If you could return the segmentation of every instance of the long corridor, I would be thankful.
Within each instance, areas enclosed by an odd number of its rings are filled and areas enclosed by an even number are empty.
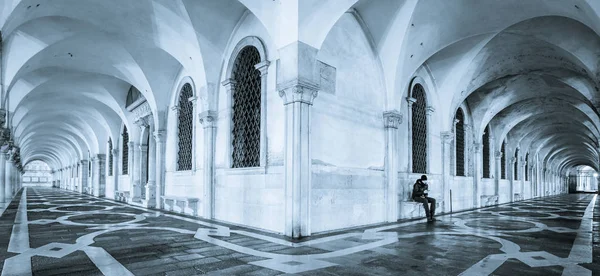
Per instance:
[[[599,240],[600,210],[596,195],[588,194],[561,195],[540,200],[531,200],[441,216],[432,224],[419,219],[315,236],[299,242],[292,242],[281,236],[179,215],[169,212],[149,210],[112,201],[55,189],[41,188],[23,188],[0,217],[0,254],[2,275],[194,275],[199,274],[222,275],[279,275],[287,273],[302,275],[583,275],[600,272],[600,255]]]

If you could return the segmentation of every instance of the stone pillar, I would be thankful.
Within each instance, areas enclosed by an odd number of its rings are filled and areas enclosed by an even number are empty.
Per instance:
[[[482,168],[481,164],[483,163],[482,158],[482,143],[474,143],[473,146],[473,208],[477,208],[481,207],[480,202],[480,195],[481,191],[480,190],[482,174]]]
[[[92,176],[93,188],[93,195],[97,197],[105,197],[105,189],[106,181],[105,174],[106,154],[99,154],[92,159],[93,163],[93,172]]]
[[[402,116],[399,111],[393,110],[384,112],[383,115],[384,125],[386,133],[386,141],[385,171],[386,183],[385,189],[386,211],[385,215],[387,222],[396,222],[398,219],[398,205],[399,207],[398,191],[399,181],[398,176],[399,168],[398,157],[399,151],[398,142],[399,128],[402,122]]]
[[[154,133],[154,137],[156,144],[156,205],[157,208],[163,208],[161,201],[161,196],[164,195],[165,175],[165,153],[166,149],[165,144],[165,138],[166,138],[164,130],[156,130]]]
[[[521,173],[519,173],[520,177],[520,182],[519,180],[520,186],[520,190],[521,196],[523,200],[526,199],[525,196],[525,181],[526,167],[526,163],[527,161],[523,158],[521,156],[520,160],[521,160],[519,164],[520,166],[519,170],[520,170]]]
[[[204,169],[203,176],[204,188],[203,199],[204,203],[203,210],[203,216],[208,219],[214,218],[214,205],[215,187],[214,156],[216,149],[216,143],[215,138],[217,113],[212,111],[206,111],[199,114],[199,122],[204,126]],[[266,164],[261,160],[261,166]]]
[[[268,81],[267,77],[268,73],[268,68],[271,63],[267,60],[266,60],[255,65],[255,68],[260,71],[261,77],[261,111],[260,109],[261,114],[260,129],[260,139],[259,144],[260,158],[259,163],[261,167],[266,167],[267,163],[267,133],[267,110],[268,112],[267,103],[267,92],[268,90],[267,85]]]
[[[295,238],[311,235],[310,220],[310,197],[311,169],[310,144],[310,112],[311,106],[318,93],[318,86],[314,84],[303,82],[299,80],[297,82],[278,88],[279,94],[283,100],[285,107],[285,160],[284,164],[285,198],[285,235]]]
[[[442,192],[443,212],[448,212],[452,211],[450,207],[451,206],[450,197],[450,191],[452,183],[452,169],[451,165],[452,151],[452,144],[454,140],[454,133],[448,131],[446,132],[442,132],[440,136],[442,144]]]
[[[89,161],[87,160],[81,160],[80,162],[80,166],[79,181],[80,185],[79,189],[80,193],[87,190],[85,189],[89,186],[88,180],[89,174]],[[90,194],[93,192],[90,190],[86,192]],[[93,186],[96,183],[92,183]],[[96,187],[92,187],[93,190]]]
[[[145,198],[143,201],[144,205],[148,208],[152,208],[156,207],[156,169],[156,144],[155,139],[149,139],[148,152],[148,180],[145,186]]]
[[[515,157],[513,157],[510,159],[508,172],[509,172],[510,193],[510,202],[514,202],[515,200],[514,194],[515,190],[515,175],[516,173],[514,169],[514,165],[516,161],[517,161]]]
[[[416,99],[411,97],[407,97],[406,99],[407,103],[407,136],[407,154],[408,152],[407,157],[408,157],[407,162],[407,172],[411,173],[413,172],[412,163],[412,147],[413,149],[412,142],[412,108],[413,104],[416,102]]]
[[[146,191],[147,175],[148,173],[146,160],[148,160],[148,151],[149,146],[147,145],[140,145],[139,147],[140,151],[138,164],[140,168],[139,183],[140,197],[144,199],[146,198],[145,191]],[[143,195],[142,196],[142,191],[144,191]]]
[[[5,153],[0,153],[0,203],[2,203],[7,202],[6,198],[7,198],[5,187],[6,183],[5,177],[6,167],[6,153],[4,152]]]
[[[112,152],[113,156],[112,168],[113,170],[112,176],[111,176],[113,181],[114,191],[119,191],[120,187],[119,186],[119,162],[120,158],[119,151],[117,148],[113,148]]]
[[[500,151],[496,151],[494,155],[495,159],[495,171],[496,177],[494,182],[495,184],[494,188],[495,196],[500,196],[500,182],[502,178],[502,168],[501,164],[503,156],[503,153]]]
[[[137,165],[137,161],[139,161],[137,157],[139,154],[139,147],[137,143],[130,141],[128,145],[129,156],[128,158],[129,166],[128,171],[130,183],[129,186],[130,196],[130,200],[134,202],[139,201],[140,197],[140,191],[138,190],[139,186],[139,168]]]
[[[6,159],[5,166],[5,191],[4,195],[5,195],[6,202],[10,202],[12,199],[12,188],[13,182],[12,184],[13,175],[12,177],[13,169],[12,171],[13,165],[13,161],[10,154],[10,150],[8,153],[4,154]]]

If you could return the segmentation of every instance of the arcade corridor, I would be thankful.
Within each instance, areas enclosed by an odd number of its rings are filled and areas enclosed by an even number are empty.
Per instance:
[[[439,217],[439,221],[429,224],[422,220],[407,221],[317,236],[298,242],[291,242],[284,237],[249,229],[214,223],[166,212],[159,212],[56,189],[38,188],[24,188],[0,218],[0,265],[3,275],[194,275],[281,275],[285,273],[300,275],[575,275],[591,275],[600,271],[600,208],[597,195],[588,194],[564,195],[509,204]]]

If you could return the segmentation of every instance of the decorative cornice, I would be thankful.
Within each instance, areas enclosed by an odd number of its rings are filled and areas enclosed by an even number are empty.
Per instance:
[[[403,116],[402,115],[399,111],[395,110],[390,110],[392,111],[386,111],[383,113],[384,127],[387,128],[392,128],[397,129],[402,123]]]
[[[133,107],[130,111],[134,114],[134,118],[146,117],[152,114],[150,106],[147,101],[144,101],[144,102],[134,108]]]
[[[317,98],[319,86],[315,84],[307,81],[298,80],[294,80],[277,86],[277,90],[279,91],[279,95],[283,100],[285,105],[292,103],[298,102],[307,104],[311,106],[316,96]]]

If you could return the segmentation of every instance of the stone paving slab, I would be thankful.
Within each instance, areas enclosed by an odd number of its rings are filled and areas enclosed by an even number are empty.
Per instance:
[[[318,235],[297,241],[274,234],[163,211],[150,210],[107,200],[55,189],[28,188],[19,192],[0,218],[0,268],[5,276],[20,271],[29,271],[29,275],[282,275],[553,275],[562,275],[577,271],[576,275],[600,274],[600,212],[598,198],[589,194],[564,195],[541,200],[537,199],[442,216],[434,223],[427,223],[422,219],[380,225]]]

